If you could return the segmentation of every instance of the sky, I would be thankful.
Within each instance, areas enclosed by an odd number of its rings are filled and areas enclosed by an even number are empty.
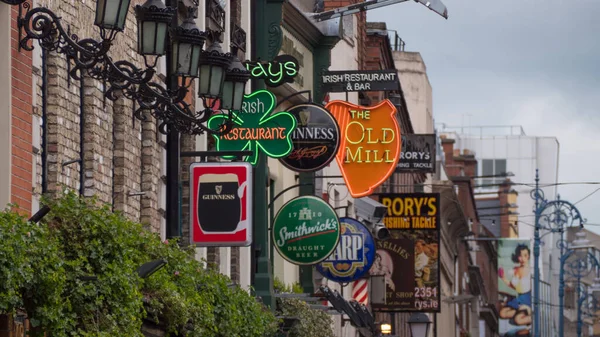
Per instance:
[[[559,182],[600,182],[600,143],[600,27],[600,0],[442,0],[448,10],[448,20],[412,0],[367,12],[367,20],[371,22],[386,21],[388,30],[396,30],[406,44],[405,50],[420,52],[425,62],[429,79],[433,89],[433,107],[435,122],[455,126],[464,125],[521,125],[528,136],[556,136],[560,142]],[[600,188],[599,185],[571,185],[558,187],[561,198],[574,203],[590,225],[589,229],[600,233],[600,190],[580,202],[584,197]]]

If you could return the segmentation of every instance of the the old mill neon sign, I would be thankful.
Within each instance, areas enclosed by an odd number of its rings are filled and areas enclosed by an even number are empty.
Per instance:
[[[361,197],[369,195],[393,173],[398,162],[401,146],[400,128],[395,116],[397,111],[394,105],[389,100],[385,100],[376,106],[370,107],[361,106],[343,101],[332,101],[325,107],[336,117],[342,133],[342,141],[336,159],[350,193],[354,197]]]
[[[286,83],[292,83],[299,72],[300,65],[297,59],[290,55],[279,55],[269,62],[263,62],[249,61],[245,62],[245,66],[250,73],[252,78],[264,79],[266,84],[271,87],[276,87]]]

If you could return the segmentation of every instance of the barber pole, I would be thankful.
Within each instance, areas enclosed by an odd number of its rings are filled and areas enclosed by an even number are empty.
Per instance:
[[[353,282],[352,298],[359,303],[368,306],[368,283],[367,279],[360,279]]]

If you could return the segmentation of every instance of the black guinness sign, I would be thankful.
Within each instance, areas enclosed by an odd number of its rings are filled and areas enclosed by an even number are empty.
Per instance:
[[[340,143],[340,132],[339,127],[335,119],[327,109],[315,104],[302,104],[291,107],[287,111],[297,118],[297,127],[293,132],[291,136],[293,144],[293,150],[288,156],[280,159],[281,163],[288,168],[294,171],[301,172],[313,172],[319,170],[329,164],[336,156]]]

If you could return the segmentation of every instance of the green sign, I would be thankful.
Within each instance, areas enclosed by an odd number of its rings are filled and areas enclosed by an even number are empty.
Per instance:
[[[258,159],[259,149],[264,152],[270,157],[279,158],[287,156],[292,150],[293,146],[290,137],[297,124],[296,118],[288,112],[279,112],[271,115],[276,103],[275,97],[270,91],[260,90],[244,96],[241,112],[232,112],[234,127],[229,133],[220,136],[212,135],[216,140],[216,151],[253,151],[253,155],[245,158],[245,160],[255,165]],[[207,127],[217,129],[229,120],[229,116],[222,114],[216,114],[209,119]],[[230,159],[233,157],[224,157]]]
[[[275,219],[272,229],[274,246],[283,258],[294,264],[305,265],[317,264],[330,256],[337,246],[340,236],[340,229],[339,220],[335,211],[328,203],[321,199],[313,196],[302,196],[294,199],[285,204],[279,211]]]

